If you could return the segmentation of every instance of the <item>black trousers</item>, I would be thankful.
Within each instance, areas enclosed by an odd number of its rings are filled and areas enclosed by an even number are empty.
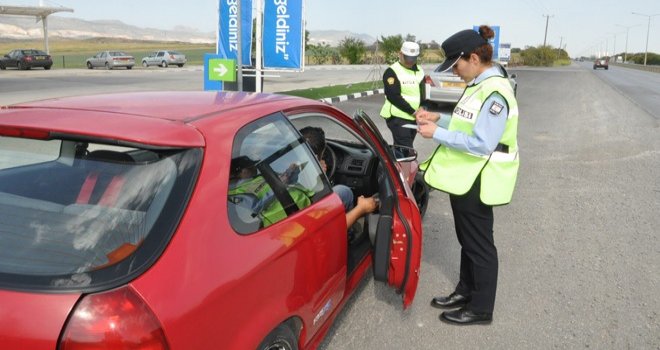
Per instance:
[[[408,124],[415,124],[415,121],[402,119],[397,117],[393,116],[387,119],[386,118],[386,123],[392,134],[393,138],[393,144],[407,146],[412,148],[413,146],[414,139],[417,134],[417,130],[405,128],[401,127],[401,125]]]
[[[480,177],[477,177],[473,186],[466,194],[459,196],[450,194],[450,201],[453,213],[457,238],[462,247],[461,252],[460,279],[455,292],[462,295],[471,297],[471,301],[467,304],[466,308],[475,312],[484,312],[489,313],[493,312],[496,293],[498,268],[498,257],[493,236],[493,227],[494,219],[492,206],[483,204],[480,199]]]

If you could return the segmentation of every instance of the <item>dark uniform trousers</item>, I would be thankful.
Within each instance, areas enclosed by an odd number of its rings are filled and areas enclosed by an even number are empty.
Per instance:
[[[453,213],[458,240],[462,247],[461,254],[460,279],[455,291],[459,294],[472,297],[466,308],[472,311],[489,313],[493,312],[496,293],[498,266],[497,250],[494,244],[493,231],[494,216],[492,206],[483,204],[480,199],[480,175],[469,191],[463,195],[450,195],[450,201]]]
[[[386,124],[392,133],[394,145],[401,145],[413,148],[414,139],[417,134],[417,130],[400,127],[405,124],[415,124],[415,120],[407,120],[397,117],[393,116],[385,120]]]

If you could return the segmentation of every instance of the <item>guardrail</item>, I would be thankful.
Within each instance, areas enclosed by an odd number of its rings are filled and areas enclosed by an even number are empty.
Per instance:
[[[660,66],[654,65],[648,65],[646,66],[638,64],[628,63],[617,63],[610,61],[610,65],[614,65],[620,67],[635,69],[640,70],[653,72],[660,73]]]

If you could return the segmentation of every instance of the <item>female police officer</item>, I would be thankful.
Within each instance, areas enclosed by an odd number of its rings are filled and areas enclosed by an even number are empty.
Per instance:
[[[420,166],[424,172],[424,179],[430,186],[449,193],[458,241],[461,245],[461,256],[460,279],[454,291],[448,295],[434,298],[431,303],[435,307],[460,309],[442,312],[440,318],[445,321],[458,324],[491,323],[494,306],[498,267],[498,259],[493,237],[493,206],[507,204],[511,199],[519,166],[517,136],[518,108],[513,89],[507,79],[503,77],[499,66],[491,62],[493,49],[487,40],[494,37],[494,31],[488,26],[481,26],[478,33],[473,30],[463,30],[449,37],[442,45],[446,59],[439,70],[444,71],[451,69],[468,84],[450,117],[424,111],[416,113],[419,133],[426,138],[433,138],[440,145],[429,159]]]

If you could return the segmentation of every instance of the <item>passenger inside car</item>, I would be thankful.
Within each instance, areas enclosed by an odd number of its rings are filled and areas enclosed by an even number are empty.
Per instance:
[[[261,219],[261,227],[267,227],[285,218],[287,215],[286,209],[277,198],[275,192],[266,180],[259,172],[256,166],[256,162],[246,156],[240,156],[231,160],[231,166],[229,192],[228,194],[229,202],[235,205],[237,210],[248,210],[247,214],[253,217],[257,217]],[[296,173],[296,167],[290,167],[289,175],[280,174],[279,178],[281,182],[284,176],[287,176],[286,187],[286,191],[291,198],[292,202],[300,209],[307,207],[311,204],[311,198],[314,193],[300,186],[295,185],[291,183]]]

